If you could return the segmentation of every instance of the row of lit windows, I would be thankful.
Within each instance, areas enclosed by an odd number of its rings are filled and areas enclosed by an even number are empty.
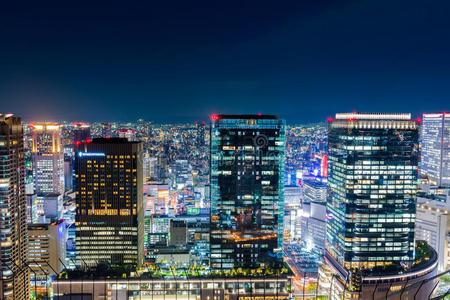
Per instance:
[[[108,246],[108,249],[112,249],[111,250],[107,252],[110,254],[137,254],[137,251],[124,250],[129,248],[116,247]],[[105,248],[103,247],[80,247],[81,256],[89,254],[98,254],[98,251],[86,251],[89,250],[99,249],[103,250]],[[114,249],[119,249],[116,251],[112,250]]]
[[[341,164],[342,167],[348,169],[354,169],[358,170],[363,169],[386,170],[411,170],[416,168],[416,166],[404,165],[379,165],[381,161],[360,161],[358,162],[353,163],[355,164],[349,165]],[[362,162],[362,165],[358,165],[358,163],[361,164]]]
[[[134,160],[135,156],[136,155],[130,155],[132,156],[128,155],[107,155],[107,158],[110,159],[122,159],[129,158],[127,159],[133,158]]]
[[[131,241],[126,241],[122,239],[115,240],[111,241],[112,240],[106,240],[102,239],[102,240],[95,239],[87,241],[83,238],[82,240],[77,241],[77,248],[78,246],[87,245],[115,245],[119,243],[121,244],[119,245],[132,245],[135,244]]]
[[[407,251],[411,248],[409,247],[369,247],[371,248],[363,247],[352,247],[351,249],[352,251],[361,252],[368,252],[366,251],[375,252],[394,251]]]
[[[79,230],[84,230],[88,231],[93,230],[106,230],[113,231],[119,228],[122,230],[136,230],[136,227],[100,227],[80,226],[83,225],[88,225],[88,222],[76,222],[75,225],[78,231]]]
[[[389,184],[378,185],[374,184],[375,185],[370,185],[362,184],[364,185],[358,184],[347,184],[346,187],[348,189],[368,189],[377,190],[381,193],[386,193],[386,190],[389,194],[389,190],[402,189],[412,189],[416,190],[417,189],[417,185],[405,185],[399,184],[395,185]]]

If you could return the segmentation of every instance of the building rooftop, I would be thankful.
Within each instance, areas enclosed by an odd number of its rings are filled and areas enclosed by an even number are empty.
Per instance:
[[[217,271],[204,269],[200,270],[197,268],[187,267],[184,269],[178,269],[177,271],[161,269],[158,267],[152,267],[142,272],[136,272],[134,268],[112,267],[104,264],[100,264],[95,268],[88,270],[83,270],[79,269],[73,270],[65,270],[57,276],[57,281],[74,280],[83,280],[83,278],[97,279],[114,278],[126,278],[127,280],[154,279],[202,279],[206,280],[211,279],[275,279],[288,278],[294,276],[294,273],[285,262],[281,268],[249,269],[234,269],[225,274],[221,271]]]
[[[258,114],[238,115],[222,115],[220,114],[218,115],[215,114],[211,116],[211,120],[230,119],[272,119],[277,120],[278,118],[278,116],[274,115],[264,115]]]
[[[140,143],[136,141],[128,141],[128,139],[127,138],[123,138],[115,137],[113,138],[94,138],[92,141],[92,143],[97,144],[114,144],[131,143]]]
[[[114,137],[110,138],[94,138],[93,140],[89,139],[85,141],[81,142],[77,141],[76,144],[78,146],[88,144],[137,144],[141,142],[139,141],[130,141],[126,138]]]
[[[28,229],[31,230],[47,230],[49,226],[58,226],[64,222],[64,220],[60,220],[49,223],[31,223],[27,224]]]
[[[307,184],[315,188],[327,188],[327,184],[323,182],[316,180],[311,179],[307,179],[302,181],[304,182],[302,183]]]
[[[442,116],[446,116],[444,117],[448,118],[450,117],[450,113],[446,112],[442,112],[438,113],[424,113],[423,116],[425,118],[442,118]]]
[[[7,113],[9,114],[0,114],[0,121],[4,121],[9,118],[13,116],[13,114],[11,113]]]
[[[48,193],[43,196],[45,197],[58,197],[62,195],[58,193],[57,193]]]
[[[336,119],[339,120],[346,120],[350,119],[361,120],[411,120],[411,114],[409,113],[366,113],[353,112],[349,113],[337,113],[336,115]]]

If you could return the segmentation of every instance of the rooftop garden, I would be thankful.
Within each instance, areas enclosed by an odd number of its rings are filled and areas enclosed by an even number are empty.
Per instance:
[[[425,241],[416,241],[415,250],[415,259],[410,267],[411,268],[405,268],[401,263],[382,266],[378,266],[367,270],[364,270],[362,275],[367,276],[387,275],[402,274],[406,273],[411,272],[425,268],[433,263],[437,259],[437,255],[434,249]]]
[[[254,269],[246,268],[237,268],[226,272],[222,271],[210,270],[202,266],[195,265],[184,269],[172,267],[166,269],[162,269],[158,266],[154,265],[137,269],[109,266],[105,264],[99,264],[97,267],[86,270],[76,269],[78,270],[65,270],[59,274],[59,280],[82,279],[161,279],[165,278],[170,279],[188,279],[230,278],[268,278],[293,276],[293,272],[286,263],[277,267],[273,266],[265,268],[258,268]]]

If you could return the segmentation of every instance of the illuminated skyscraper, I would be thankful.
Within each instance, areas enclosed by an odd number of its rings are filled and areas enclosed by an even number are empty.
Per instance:
[[[417,178],[419,157],[418,142],[419,122],[411,119],[410,114],[375,114],[345,113],[336,115],[336,119],[329,120],[328,139],[328,182],[330,193],[327,203],[327,221],[326,260],[344,275],[350,272],[388,266],[392,270],[408,269],[414,259],[414,232],[416,207]]]
[[[76,218],[76,242],[78,263],[92,266],[103,262],[119,266],[128,265],[141,265],[143,261],[143,242],[144,216],[142,186],[142,144],[138,142],[129,142],[125,139],[119,138],[98,138],[89,143],[80,144],[77,149],[75,160]]]
[[[211,267],[215,269],[254,268],[273,266],[279,266],[282,260],[284,202],[284,182],[285,122],[274,116],[248,115],[213,115],[211,129],[211,230],[210,235]]]
[[[25,168],[24,149],[23,128],[20,118],[9,115],[0,114],[0,224],[0,270],[2,275],[0,278],[0,299],[10,300],[11,299],[29,299],[29,270],[26,265],[27,253],[27,222],[26,211],[27,207],[25,189]]]
[[[44,195],[49,193],[64,194],[64,157],[61,145],[60,134],[59,135],[60,126],[55,124],[32,124],[33,136],[32,154],[33,158],[33,168],[34,186],[36,194]]]
[[[421,142],[422,146],[421,153],[421,167],[420,169],[421,175],[427,177],[430,183],[439,186],[450,186],[450,113],[437,113],[433,114],[423,114],[421,133]]]

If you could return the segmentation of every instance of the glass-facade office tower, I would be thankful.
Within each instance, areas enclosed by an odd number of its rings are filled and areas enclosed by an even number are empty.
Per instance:
[[[434,114],[423,114],[421,132],[421,143],[422,147],[421,152],[421,166],[420,171],[422,176],[426,177],[429,181],[429,183],[440,186],[450,186],[450,113],[436,113]]]
[[[212,269],[229,270],[235,268],[257,268],[278,265],[282,261],[284,199],[284,184],[285,122],[275,116],[253,115],[213,115],[211,127],[211,205],[210,260]]]
[[[10,300],[11,299],[29,299],[29,270],[26,265],[27,255],[27,226],[26,211],[27,207],[25,189],[25,169],[24,146],[23,130],[21,119],[8,114],[9,115],[0,114],[0,243],[1,247],[0,252],[0,269],[1,273],[0,282],[0,299]]]
[[[76,232],[77,264],[93,266],[100,262],[119,266],[128,265],[141,265],[143,261],[143,221],[144,216],[142,186],[142,144],[138,142],[129,142],[125,139],[119,138],[98,138],[91,142],[78,145],[75,160],[76,220]]]
[[[49,193],[64,194],[64,156],[61,145],[61,141],[59,132],[60,126],[56,124],[31,124],[33,135],[32,153],[34,185],[35,192],[39,195],[44,195]]]
[[[414,232],[416,208],[417,179],[419,156],[418,142],[419,122],[411,119],[410,114],[375,114],[345,113],[336,115],[335,119],[329,119],[328,136],[328,172],[329,196],[327,202],[327,234],[325,258],[341,270],[361,270],[391,265],[394,270],[401,265],[407,269],[414,258]]]

